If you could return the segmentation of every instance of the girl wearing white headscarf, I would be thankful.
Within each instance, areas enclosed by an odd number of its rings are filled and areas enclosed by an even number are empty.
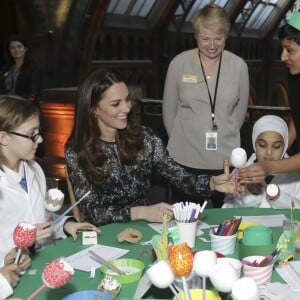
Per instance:
[[[296,208],[300,208],[300,172],[292,172],[290,173],[285,173],[275,174],[266,178],[266,182],[262,184],[253,183],[246,186],[244,195],[240,197],[235,197],[227,195],[224,201],[223,208],[238,207],[248,207],[271,208],[290,208],[292,199],[294,200]],[[273,115],[266,115],[257,120],[253,127],[252,136],[252,142],[255,153],[254,152],[248,160],[246,165],[249,165],[255,162],[265,160],[277,160],[289,157],[286,153],[288,145],[288,128],[286,122],[280,117]],[[272,200],[271,201],[266,192],[267,185],[271,183],[277,185],[280,191],[278,197]]]

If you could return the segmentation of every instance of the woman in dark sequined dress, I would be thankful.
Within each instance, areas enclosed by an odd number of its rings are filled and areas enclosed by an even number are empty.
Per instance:
[[[117,73],[105,70],[96,70],[88,76],[79,89],[74,128],[71,136],[65,148],[65,153],[70,181],[73,186],[75,196],[77,200],[89,190],[93,191],[82,203],[80,207],[83,218],[98,226],[114,222],[124,222],[143,219],[152,222],[162,222],[162,213],[166,213],[170,219],[173,215],[171,204],[162,202],[153,204],[150,199],[150,179],[152,172],[156,172],[173,185],[178,187],[186,193],[208,193],[215,189],[224,192],[234,192],[234,178],[227,179],[224,175],[210,177],[206,175],[196,176],[188,173],[169,156],[160,138],[149,128],[140,126],[125,82]]]

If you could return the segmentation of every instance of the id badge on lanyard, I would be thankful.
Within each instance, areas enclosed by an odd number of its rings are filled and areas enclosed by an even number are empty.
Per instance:
[[[206,75],[201,60],[200,51],[200,49],[198,53],[202,72],[205,82],[210,102],[212,126],[211,131],[207,131],[205,137],[206,150],[211,151],[216,151],[218,146],[217,141],[218,143],[218,137],[217,130],[218,132],[218,127],[215,121],[215,108],[217,97],[217,93],[219,81],[220,71],[221,70],[222,54],[220,56],[218,69],[216,83],[215,88],[214,99],[212,99],[212,98],[206,78]]]
[[[206,134],[206,150],[211,151],[216,151],[217,149],[217,131],[207,131]]]

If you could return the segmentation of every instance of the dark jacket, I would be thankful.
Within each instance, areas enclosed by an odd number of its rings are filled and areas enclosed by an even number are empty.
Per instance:
[[[15,90],[14,94],[22,97],[29,100],[31,102],[36,102],[39,100],[41,93],[41,75],[37,68],[33,64],[26,66],[26,69],[22,66],[19,74],[16,80],[15,86]],[[12,94],[6,86],[5,83],[6,78],[11,74],[10,69],[5,71],[1,74],[0,89],[2,94]]]

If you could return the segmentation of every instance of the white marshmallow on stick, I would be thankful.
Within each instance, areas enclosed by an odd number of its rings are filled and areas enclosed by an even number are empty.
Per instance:
[[[231,154],[230,161],[233,167],[237,168],[241,168],[242,167],[246,164],[247,160],[247,154],[245,150],[242,148],[238,147],[234,149],[233,149]]]

